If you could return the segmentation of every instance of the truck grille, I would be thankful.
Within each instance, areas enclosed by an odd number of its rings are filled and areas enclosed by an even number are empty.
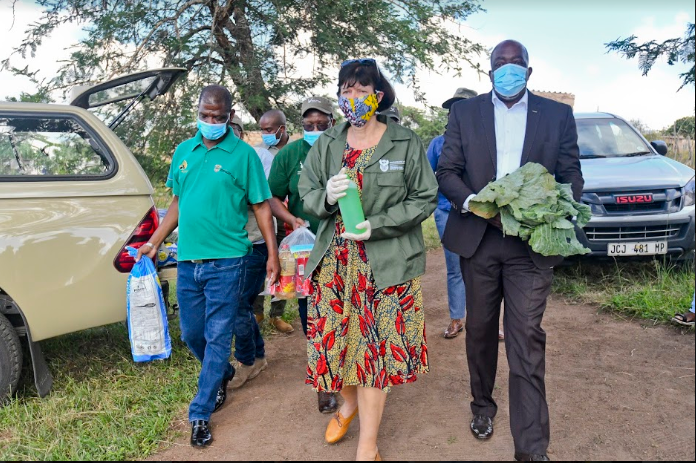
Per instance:
[[[677,224],[668,224],[666,225],[643,226],[629,227],[586,227],[584,231],[589,241],[594,242],[638,241],[648,239],[652,240],[659,239],[669,239],[679,236],[682,226]]]
[[[635,212],[659,212],[664,211],[667,204],[667,201],[661,201],[645,204],[604,204],[605,210],[611,214],[625,214]]]
[[[681,208],[681,193],[680,189],[669,188],[662,189],[631,191],[599,192],[595,193],[586,191],[583,195],[583,201],[592,206],[594,215],[601,215],[616,216],[642,214],[664,214],[678,212]],[[631,195],[646,195],[648,194],[652,196],[653,201],[649,203],[627,203],[617,204],[616,199],[617,196]]]

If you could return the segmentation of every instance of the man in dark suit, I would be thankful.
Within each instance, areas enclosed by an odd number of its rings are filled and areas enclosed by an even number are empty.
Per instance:
[[[518,42],[508,40],[498,44],[492,52],[490,77],[493,84],[493,92],[456,103],[451,108],[442,154],[436,169],[440,190],[453,204],[443,239],[445,247],[461,256],[461,265],[467,290],[466,347],[473,400],[471,404],[473,415],[471,430],[478,439],[491,438],[497,406],[492,396],[498,360],[498,328],[501,300],[505,300],[504,320],[505,342],[510,372],[509,384],[510,422],[515,445],[515,459],[519,461],[545,461],[549,440],[549,419],[544,380],[546,335],[541,326],[553,275],[553,266],[561,262],[562,257],[544,257],[532,251],[528,244],[517,237],[503,235],[499,216],[487,221],[467,211],[468,202],[490,182],[503,177],[528,162],[541,163],[561,183],[570,183],[576,200],[580,198],[583,186],[575,122],[570,106],[536,96],[525,88],[532,71],[526,48]]]

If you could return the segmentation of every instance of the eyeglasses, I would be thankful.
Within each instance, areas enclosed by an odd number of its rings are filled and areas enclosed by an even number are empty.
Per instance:
[[[364,66],[374,66],[376,69],[379,77],[381,78],[380,70],[375,59],[371,58],[362,58],[358,59],[349,59],[342,62],[341,67],[342,68],[346,66],[354,63],[358,63]]]
[[[325,122],[321,123],[303,123],[302,125],[304,130],[308,132],[315,131],[322,131],[322,132],[327,130],[331,127],[331,123],[329,122]]]

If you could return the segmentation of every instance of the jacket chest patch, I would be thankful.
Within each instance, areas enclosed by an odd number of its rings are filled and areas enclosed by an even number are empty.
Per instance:
[[[380,169],[383,172],[387,172],[389,169],[389,161],[383,159],[379,161]]]
[[[404,169],[405,161],[391,161],[390,163],[389,161],[389,166],[388,170],[391,171],[403,171]]]

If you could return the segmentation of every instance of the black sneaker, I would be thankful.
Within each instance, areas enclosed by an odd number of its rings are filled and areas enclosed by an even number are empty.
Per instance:
[[[477,439],[485,440],[491,438],[494,431],[492,418],[481,415],[475,415],[471,423],[471,430],[474,435]]]
[[[216,400],[214,409],[213,413],[217,412],[224,404],[226,400],[227,396],[227,390],[228,384],[234,377],[234,371],[233,374],[223,380],[217,392]]]
[[[515,461],[550,461],[547,455],[540,455],[528,454],[516,452],[514,456]]]
[[[209,428],[209,422],[204,420],[196,420],[191,422],[191,437],[190,442],[192,447],[196,447],[200,448],[208,446],[212,443],[213,439],[211,432]]]

